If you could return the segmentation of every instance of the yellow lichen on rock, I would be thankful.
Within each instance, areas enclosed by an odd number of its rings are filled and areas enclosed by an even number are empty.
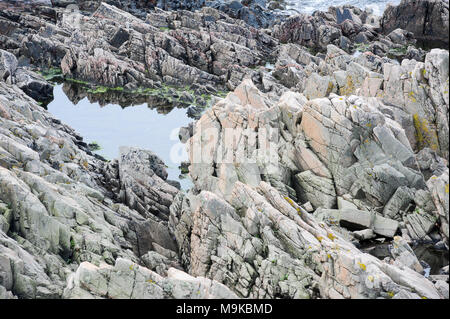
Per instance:
[[[413,103],[416,103],[417,101],[416,99],[413,91],[410,91],[408,95],[410,99]]]
[[[331,233],[328,233],[327,236],[330,240],[334,241],[334,239],[338,238]]]
[[[427,120],[422,118],[421,118],[417,113],[413,115],[413,123],[414,123],[416,139],[418,144],[418,149],[420,150],[426,147],[429,147],[434,150],[438,150],[438,139],[435,131],[430,128],[430,125]]]

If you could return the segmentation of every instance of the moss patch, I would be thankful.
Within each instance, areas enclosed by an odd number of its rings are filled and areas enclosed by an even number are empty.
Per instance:
[[[89,142],[88,146],[91,151],[98,151],[102,149],[99,143],[95,141],[94,141],[90,143]]]
[[[46,69],[36,72],[39,74],[47,81],[51,81],[57,79],[61,79],[63,75],[62,74],[62,70],[59,68],[48,68],[50,69]]]

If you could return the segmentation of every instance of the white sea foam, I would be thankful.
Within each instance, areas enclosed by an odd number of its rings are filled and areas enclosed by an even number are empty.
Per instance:
[[[372,9],[374,14],[380,16],[383,12],[388,3],[390,3],[394,5],[398,4],[401,0],[331,0],[291,0],[287,1],[288,9],[294,9],[302,13],[312,14],[315,10],[327,11],[328,7],[332,6],[351,5],[358,7],[362,9],[369,8],[367,9]]]

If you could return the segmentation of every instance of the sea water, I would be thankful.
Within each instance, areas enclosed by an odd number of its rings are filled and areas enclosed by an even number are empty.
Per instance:
[[[380,16],[382,15],[385,8],[388,4],[396,5],[400,3],[400,0],[331,0],[286,0],[287,8],[291,11],[295,12],[311,14],[317,10],[323,11],[327,11],[330,6],[334,6],[351,5],[364,9],[368,8],[372,9],[374,14]]]

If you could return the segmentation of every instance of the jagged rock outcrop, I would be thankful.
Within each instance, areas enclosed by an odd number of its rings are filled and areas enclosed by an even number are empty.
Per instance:
[[[119,153],[119,159],[108,165],[108,183],[115,184],[118,186],[112,192],[117,195],[117,199],[126,204],[137,211],[145,217],[154,215],[163,220],[168,220],[169,211],[169,207],[178,191],[178,189],[166,181],[168,175],[163,162],[154,153],[134,148],[121,147]]]
[[[384,104],[395,106],[393,110],[389,111],[384,107],[382,113],[390,112],[394,120],[401,125],[412,148],[416,151],[426,148],[430,148],[435,151],[443,158],[448,158],[448,81],[449,77],[448,68],[448,50],[433,49],[426,56],[423,62],[405,59],[399,64],[395,60],[380,57],[369,52],[365,52],[357,56],[350,55],[332,44],[327,46],[327,53],[324,60],[313,56],[297,45],[287,44],[282,47],[272,75],[284,85],[292,89],[303,93],[306,98],[310,99],[327,97],[334,93],[349,96],[353,94],[368,97],[375,97]]]
[[[174,268],[169,269],[167,277],[163,277],[156,273],[129,260],[118,258],[113,266],[104,264],[99,266],[96,266],[87,262],[81,263],[76,272],[71,275],[67,286],[64,292],[64,298],[73,299],[98,299],[102,298],[123,299],[161,299],[165,298],[190,299],[234,299],[238,298],[236,294],[229,290],[225,285],[209,279],[200,277],[193,277],[185,273]]]
[[[341,30],[335,25],[325,23],[325,20],[318,17],[311,16],[304,14],[302,14],[297,16],[291,17],[281,24],[276,26],[274,32],[274,36],[280,39],[282,43],[290,42],[313,48],[321,48],[333,42],[338,40],[341,35]]]
[[[393,263],[362,253],[350,242],[355,239],[341,227],[373,228],[374,233],[389,236],[410,231],[413,238],[415,234],[413,230],[424,224],[412,220],[413,211],[402,211],[403,205],[393,206],[394,198],[402,198],[398,190],[413,193],[411,203],[428,218],[440,218],[435,205],[427,206],[419,197],[433,196],[426,183],[404,130],[386,110],[393,108],[376,98],[331,95],[327,98],[307,100],[301,94],[288,92],[278,102],[260,91],[247,79],[233,92],[206,112],[194,127],[194,133],[188,142],[190,150],[190,174],[196,186],[187,194],[177,197],[171,208],[170,226],[176,237],[183,265],[193,274],[210,278],[226,284],[243,297],[266,297],[314,298],[318,296],[332,298],[399,298],[442,297],[432,283],[422,275],[424,268],[414,266],[402,252],[393,252]],[[324,179],[334,191],[327,194],[336,201],[338,196],[346,197],[348,203],[361,211],[342,207],[334,213],[318,220],[321,207],[335,208],[336,204],[324,198]],[[301,207],[313,199],[316,213],[310,215]],[[431,231],[431,227],[425,230],[425,236]],[[300,175],[300,180],[291,178]]]
[[[0,298],[69,298],[106,297],[102,290],[101,283],[112,278],[107,293],[108,298],[132,298],[235,297],[229,289],[219,283],[203,278],[194,279],[183,272],[176,251],[176,244],[163,217],[178,190],[168,183],[164,165],[158,157],[149,151],[126,148],[121,149],[121,159],[117,163],[117,176],[110,179],[108,165],[91,154],[82,140],[72,129],[53,117],[15,85],[0,82]],[[122,265],[135,265],[142,277],[132,274],[128,284],[136,288],[127,295],[125,287],[121,287]],[[121,204],[109,195],[114,183],[125,195]],[[155,203],[152,209],[144,205],[150,197]],[[88,278],[97,280],[93,288],[89,284]],[[154,280],[154,289],[146,290],[152,286],[148,280]],[[99,269],[96,279],[92,269]]]
[[[65,77],[113,87],[119,87],[131,90],[141,87],[159,87],[163,85],[192,86],[202,94],[225,89],[233,90],[246,76],[252,78],[260,89],[280,91],[280,84],[291,87],[305,77],[302,71],[287,66],[288,74],[274,74],[275,80],[265,72],[264,66],[278,58],[280,66],[286,67],[286,53],[294,60],[300,58],[306,64],[306,55],[298,56],[292,46],[286,52],[286,45],[279,46],[279,42],[295,44],[324,52],[329,44],[333,44],[348,52],[359,50],[369,51],[380,56],[386,55],[423,60],[425,51],[413,47],[415,39],[405,30],[398,29],[385,36],[380,33],[376,24],[371,25],[370,13],[353,7],[330,8],[329,12],[317,12],[313,15],[300,15],[281,20],[269,29],[260,29],[253,27],[251,14],[246,11],[260,6],[256,3],[239,4],[240,9],[235,12],[233,3],[203,6],[196,11],[179,10],[175,11],[166,11],[159,9],[145,11],[145,15],[132,15],[132,8],[112,1],[99,3],[92,12],[84,13],[63,8],[37,7],[43,12],[38,15],[25,11],[17,13],[2,12],[0,22],[4,27],[0,35],[2,47],[19,57],[36,65],[61,68]],[[315,64],[319,64],[320,57],[310,54]]]
[[[428,52],[412,46],[419,37],[416,30],[394,24],[390,17],[406,3],[388,9],[381,21],[369,11],[350,6],[332,7],[327,11],[279,20],[265,8],[265,1],[206,1],[54,1],[31,6],[23,0],[16,10],[0,10],[0,298],[448,298],[448,259],[430,276],[430,268],[412,248],[423,241],[435,249],[449,249],[448,50],[436,49]],[[212,107],[202,112],[191,106],[187,112],[196,113],[200,120],[180,131],[180,139],[189,148],[189,163],[184,163],[195,186],[182,192],[177,182],[168,180],[164,163],[151,151],[122,146],[119,157],[109,162],[91,152],[81,136],[48,113],[36,101],[49,96],[52,86],[32,68],[60,67],[64,78],[72,78],[73,87],[66,84],[63,89],[75,102],[87,96],[103,104],[122,99],[125,106],[129,103],[127,95],[161,88],[181,104],[194,102],[194,95],[217,94],[223,90],[233,90],[223,98],[211,98]],[[448,25],[448,1],[427,1],[430,12],[417,10],[416,15],[434,16],[442,6],[440,19]],[[117,88],[99,98],[87,86],[78,90],[74,85],[86,82]],[[166,103],[153,94],[147,101],[152,104]],[[77,2],[80,12],[66,5]],[[384,255],[373,252],[378,248],[385,249]]]
[[[191,11],[195,11],[205,7],[210,7],[221,11],[233,18],[243,20],[252,27],[261,28],[265,28],[270,26],[276,22],[276,20],[282,18],[284,15],[274,13],[268,6],[265,0],[243,0],[239,1],[233,0],[218,1],[192,0],[177,0],[125,1],[110,0],[100,1],[101,0],[91,1],[80,0],[74,1],[57,0],[52,2],[54,6],[66,7],[71,4],[77,4],[82,10],[86,10],[90,12],[95,11],[102,2],[115,6],[140,18],[145,18],[146,14],[151,12],[158,8],[167,11],[187,10]],[[283,8],[282,1],[271,1],[278,4],[278,9]]]
[[[316,51],[325,51],[327,45],[331,44],[335,45],[349,53],[357,51],[366,50],[381,56],[386,55],[395,56],[401,58],[414,58],[419,59],[423,58],[423,53],[421,49],[413,48],[416,41],[412,33],[398,27],[391,30],[384,35],[381,33],[380,18],[371,14],[370,10],[362,10],[356,7],[346,5],[341,7],[330,7],[327,12],[316,11],[312,15],[302,14],[292,16],[283,20],[274,26],[272,34],[275,37],[282,43],[293,43],[302,45]]]
[[[165,11],[159,10],[148,13],[143,20],[111,5],[102,2],[90,16],[83,15],[79,12],[56,8],[52,9],[57,19],[56,23],[44,19],[24,12],[18,17],[2,13],[2,20],[13,21],[6,35],[2,35],[5,40],[5,49],[23,57],[38,65],[60,67],[65,76],[113,87],[125,87],[130,89],[140,87],[159,87],[163,81],[165,85],[195,85],[213,87],[217,90],[224,89],[225,85],[233,88],[240,82],[245,74],[254,73],[253,68],[264,63],[269,57],[278,42],[263,31],[248,26],[244,21],[234,19],[215,9],[206,7],[197,12],[181,11]]]
[[[427,41],[441,41],[448,45],[449,23],[449,4],[448,0],[402,0],[398,6],[388,6],[384,12],[381,21],[381,27],[386,34],[398,28],[404,29],[413,33],[416,39]]]

